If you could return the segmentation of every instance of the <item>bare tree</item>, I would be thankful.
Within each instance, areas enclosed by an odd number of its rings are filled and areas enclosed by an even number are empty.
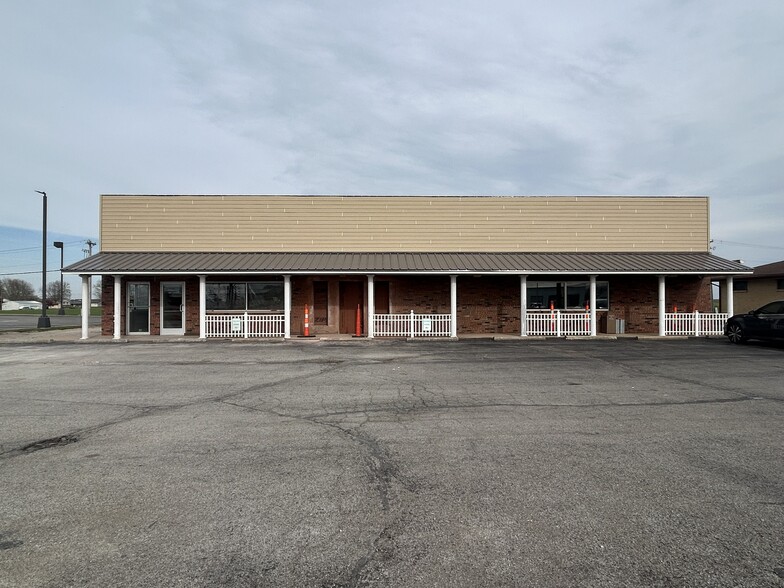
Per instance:
[[[0,280],[0,296],[5,299],[10,300],[38,300],[38,297],[35,293],[35,288],[28,282],[22,279],[6,278]]]
[[[59,280],[50,282],[47,285],[47,301],[53,304],[59,304],[61,296],[60,295],[60,288],[61,284]],[[70,285],[67,283],[63,283],[63,301],[70,301],[71,295]]]

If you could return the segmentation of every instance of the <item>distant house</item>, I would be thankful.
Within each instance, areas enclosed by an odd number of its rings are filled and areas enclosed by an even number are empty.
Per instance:
[[[618,332],[668,334],[666,312],[711,312],[711,279],[731,281],[752,271],[749,267],[710,254],[709,201],[708,197],[426,196],[260,196],[102,195],[100,205],[101,252],[65,268],[66,273],[82,276],[82,298],[87,297],[89,276],[102,276],[103,335],[122,336],[188,335],[201,337],[289,337],[304,333],[306,317],[310,334],[413,337],[494,334],[563,336]]]
[[[752,275],[736,278],[733,283],[734,312],[743,313],[758,308],[771,301],[784,299],[784,260],[755,267]],[[727,309],[724,303],[727,299],[726,283],[721,283],[721,291],[722,309]]]

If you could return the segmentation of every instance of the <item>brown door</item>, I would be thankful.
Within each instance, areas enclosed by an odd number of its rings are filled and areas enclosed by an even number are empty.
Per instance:
[[[339,333],[354,334],[356,329],[356,320],[357,308],[359,305],[361,323],[360,328],[360,332],[364,332],[363,301],[363,282],[340,282],[340,316]]]

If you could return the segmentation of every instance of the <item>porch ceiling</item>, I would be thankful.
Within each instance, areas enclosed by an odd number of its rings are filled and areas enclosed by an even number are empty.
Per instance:
[[[408,274],[500,274],[681,274],[726,275],[749,274],[753,271],[745,265],[706,253],[409,253],[400,252],[380,253],[299,253],[249,252],[245,253],[141,252],[102,252],[63,268],[65,273],[76,274],[328,274],[332,273],[381,274],[403,273]]]

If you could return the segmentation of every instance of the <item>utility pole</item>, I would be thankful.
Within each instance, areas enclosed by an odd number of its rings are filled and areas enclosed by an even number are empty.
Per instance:
[[[45,191],[34,190],[43,196],[43,223],[42,232],[43,236],[42,249],[42,314],[38,320],[38,328],[51,328],[51,323],[47,313],[46,286],[46,277],[47,269],[46,264],[47,234],[47,195]]]
[[[93,284],[92,280],[92,276],[88,276],[88,285],[87,289],[89,293],[89,297],[86,308],[89,309],[92,307],[92,299],[93,295],[92,288]],[[85,243],[89,249],[83,250],[88,256],[92,256],[92,252],[93,246],[98,244],[89,239]],[[83,303],[84,306],[84,300]]]

